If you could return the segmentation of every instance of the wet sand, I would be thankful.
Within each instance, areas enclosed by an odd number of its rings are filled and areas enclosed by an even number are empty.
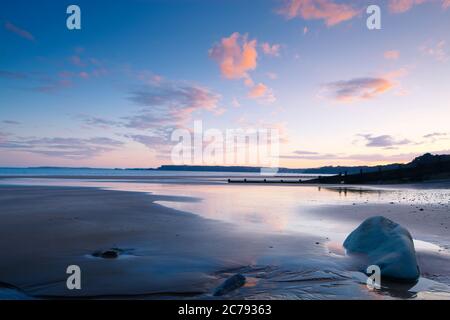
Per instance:
[[[331,250],[325,236],[243,230],[234,224],[163,206],[157,203],[194,204],[201,202],[199,198],[182,196],[167,196],[137,192],[116,191],[85,187],[0,186],[0,284],[0,298],[14,298],[14,294],[37,298],[56,298],[79,297],[87,298],[198,299],[213,299],[212,292],[224,279],[236,273],[243,273],[248,279],[246,286],[221,298],[250,299],[262,298],[279,299],[381,299],[404,298],[450,298],[450,291],[445,281],[450,273],[440,267],[446,261],[442,255],[418,254],[424,276],[416,286],[400,287],[393,285],[378,293],[369,291],[364,284],[365,276],[357,270],[352,260]],[[353,206],[319,207],[317,219],[327,219],[326,211],[358,225],[363,217]],[[82,272],[82,290],[67,290],[66,285],[66,267],[73,264],[80,265]],[[384,210],[397,220],[404,215],[402,206],[394,204],[385,209],[380,205],[374,205],[373,213]],[[95,251],[119,248],[125,252],[116,259],[105,259],[92,256]],[[410,219],[404,219],[405,227],[421,226],[420,233],[434,235],[438,221],[427,227],[423,223],[409,224]],[[364,210],[364,214],[371,214],[371,210]]]
[[[139,193],[101,190],[93,188],[51,187],[4,187],[0,188],[0,236],[0,281],[16,287],[29,295],[39,297],[56,297],[79,296],[88,297],[123,296],[193,296],[210,293],[221,280],[215,273],[231,268],[252,265],[274,247],[284,248],[282,252],[271,254],[267,262],[275,262],[285,255],[292,256],[299,248],[305,256],[315,248],[298,245],[302,243],[313,243],[319,239],[292,239],[284,236],[268,237],[262,235],[236,233],[231,225],[198,217],[192,214],[170,209],[154,203],[154,201],[197,201],[191,198],[156,196]],[[66,287],[66,267],[72,264],[80,265],[82,272],[82,290],[69,291]],[[128,253],[114,260],[91,257],[93,252],[111,248],[128,249]]]

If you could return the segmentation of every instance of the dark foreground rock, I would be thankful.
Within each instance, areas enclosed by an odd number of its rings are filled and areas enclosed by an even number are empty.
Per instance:
[[[216,296],[221,296],[226,294],[241,287],[245,284],[246,280],[245,276],[244,276],[240,274],[236,274],[229,278],[224,282],[215,290],[213,295]]]
[[[106,250],[102,251],[97,251],[92,254],[94,257],[98,257],[106,259],[115,259],[119,257],[119,255],[123,253],[123,250],[118,248],[114,248]]]

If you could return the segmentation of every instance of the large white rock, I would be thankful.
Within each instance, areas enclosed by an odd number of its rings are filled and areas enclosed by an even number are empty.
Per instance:
[[[378,265],[381,271],[381,280],[385,277],[402,281],[415,281],[419,278],[420,273],[416,258],[413,240],[408,230],[396,223],[382,216],[375,216],[367,219],[356,229],[348,236],[344,243],[345,248],[349,254],[362,254],[367,256],[368,260],[368,265]]]

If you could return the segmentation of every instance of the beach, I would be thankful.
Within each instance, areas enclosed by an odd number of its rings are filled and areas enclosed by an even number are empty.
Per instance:
[[[54,177],[0,178],[0,284],[0,297],[36,299],[55,298],[184,299],[450,299],[450,246],[449,188],[421,188],[341,186],[238,186],[226,184],[219,176],[213,179],[189,177],[141,179],[110,177]],[[366,276],[358,270],[357,262],[346,255],[341,245],[346,236],[366,218],[375,215],[382,215],[404,225],[414,237],[421,276],[417,284],[407,285],[385,283],[381,291],[371,291],[365,286]],[[213,291],[226,279],[236,273],[244,275],[247,280],[244,286],[221,297],[213,297]],[[78,265],[82,272],[82,290],[68,290],[66,286],[68,265]],[[94,254],[112,248],[120,250],[120,255],[114,259],[105,259]]]

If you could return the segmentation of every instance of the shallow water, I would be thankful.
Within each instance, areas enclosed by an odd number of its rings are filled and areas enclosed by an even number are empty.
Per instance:
[[[430,208],[449,207],[450,189],[409,189],[353,187],[345,188],[339,186],[333,187],[275,185],[229,185],[222,179],[207,179],[203,177],[194,183],[185,183],[182,178],[168,182],[156,180],[150,182],[109,180],[45,179],[2,179],[0,183],[6,185],[30,185],[96,187],[112,190],[141,192],[159,195],[185,197],[185,202],[178,199],[172,199],[157,201],[161,205],[183,211],[194,213],[204,218],[221,221],[232,225],[243,233],[252,232],[269,235],[308,236],[320,239],[317,243],[306,244],[315,248],[305,253],[304,243],[298,245],[299,252],[277,252],[277,248],[257,258],[253,265],[217,272],[212,277],[217,280],[225,279],[234,273],[243,273],[248,279],[246,287],[230,294],[228,298],[312,299],[356,298],[361,299],[408,298],[449,298],[449,288],[444,284],[422,277],[416,285],[410,286],[385,285],[380,292],[369,292],[365,285],[365,277],[351,259],[346,257],[341,244],[345,238],[361,221],[325,217],[315,214],[315,209],[328,206],[332,207],[339,206],[391,205],[426,206]],[[426,234],[415,234],[415,245],[419,255],[439,255],[439,259],[450,258],[450,253],[439,245],[439,236],[434,243],[430,243]],[[211,295],[199,294],[188,298],[210,299]],[[443,282],[446,275],[434,279]]]

